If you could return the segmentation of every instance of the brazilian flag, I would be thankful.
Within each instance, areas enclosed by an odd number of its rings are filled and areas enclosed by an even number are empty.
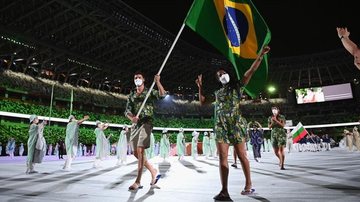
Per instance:
[[[241,80],[243,75],[251,65],[263,47],[269,43],[271,38],[271,33],[264,20],[250,0],[195,0],[185,20],[185,24],[204,38],[226,56],[233,65],[238,79]],[[267,79],[268,69],[268,64],[267,55],[265,55],[261,65],[245,88],[246,92],[252,97],[257,96],[260,91],[264,88]]]

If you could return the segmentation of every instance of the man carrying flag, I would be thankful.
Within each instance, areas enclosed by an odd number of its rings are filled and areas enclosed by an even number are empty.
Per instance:
[[[160,81],[160,75],[155,75],[154,80],[157,86],[158,90],[152,89],[150,90],[145,87],[145,78],[143,73],[138,71],[134,73],[134,83],[136,87],[134,90],[132,90],[128,96],[126,108],[125,115],[133,124],[129,141],[132,146],[134,150],[134,156],[138,159],[137,166],[137,175],[135,181],[129,188],[129,190],[136,190],[144,188],[141,184],[143,169],[145,167],[150,171],[151,175],[151,180],[150,185],[154,185],[157,183],[161,176],[160,174],[157,175],[158,170],[154,168],[146,158],[145,153],[145,149],[149,149],[151,142],[151,135],[153,127],[154,103],[157,100],[164,97],[166,92]],[[147,103],[146,104],[143,111],[139,110],[145,98],[148,93],[152,94],[150,95],[151,102]],[[140,115],[135,115],[136,111],[141,111]]]
[[[228,163],[228,154],[229,144],[235,145],[233,146],[240,159],[245,177],[245,186],[241,194],[246,195],[252,194],[256,190],[252,188],[249,162],[246,155],[245,142],[247,124],[245,119],[241,114],[239,107],[239,103],[244,90],[251,96],[255,97],[263,88],[267,78],[267,58],[266,54],[270,49],[267,45],[270,41],[271,35],[269,29],[261,16],[253,4],[250,0],[195,0],[184,23],[204,38],[221,52],[233,64],[237,78],[230,79],[230,74],[222,68],[216,72],[216,78],[223,85],[215,94],[216,99],[215,106],[215,119],[216,121],[214,129],[220,158],[219,164],[222,189],[219,194],[214,197],[215,200],[224,201],[232,201],[228,192],[228,176],[229,172]],[[202,75],[199,75],[196,81],[199,91],[199,97],[200,103],[204,103],[205,99],[202,88]]]

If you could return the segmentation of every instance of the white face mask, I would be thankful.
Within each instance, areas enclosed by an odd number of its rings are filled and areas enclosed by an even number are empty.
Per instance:
[[[229,74],[223,74],[219,79],[222,84],[224,85],[228,83],[229,83],[230,79],[230,78]]]
[[[273,109],[272,111],[273,115],[277,115],[278,114],[278,110],[277,109]]]
[[[141,86],[143,83],[142,79],[135,79],[134,82],[137,87]]]

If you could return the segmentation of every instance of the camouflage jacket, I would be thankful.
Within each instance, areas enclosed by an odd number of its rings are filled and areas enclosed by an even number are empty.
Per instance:
[[[148,92],[148,88],[145,88],[143,92],[139,95],[136,94],[136,90],[131,91],[131,92],[128,96],[125,113],[125,117],[126,116],[130,113],[134,115],[136,115],[138,112]],[[146,122],[152,122],[152,120],[154,112],[154,102],[159,99],[160,99],[159,93],[158,91],[153,89],[151,92],[147,101],[145,104],[143,109],[139,116],[140,120],[139,122],[140,124]]]
[[[215,104],[216,120],[219,121],[225,118],[235,118],[235,120],[239,120],[241,116],[240,106],[240,102],[244,88],[240,83],[237,83],[233,85],[229,84],[225,85],[217,91],[215,93],[216,100]]]

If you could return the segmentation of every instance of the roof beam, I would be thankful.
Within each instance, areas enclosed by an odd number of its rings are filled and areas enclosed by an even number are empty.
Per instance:
[[[13,20],[11,24],[12,25],[13,25],[22,20],[26,18],[27,18],[34,13],[38,12],[38,11],[47,6],[53,3],[56,0],[52,0],[50,1],[45,1],[47,2],[43,4],[42,3],[40,7],[36,7],[36,9],[32,9],[32,10],[21,15],[16,19]]]

